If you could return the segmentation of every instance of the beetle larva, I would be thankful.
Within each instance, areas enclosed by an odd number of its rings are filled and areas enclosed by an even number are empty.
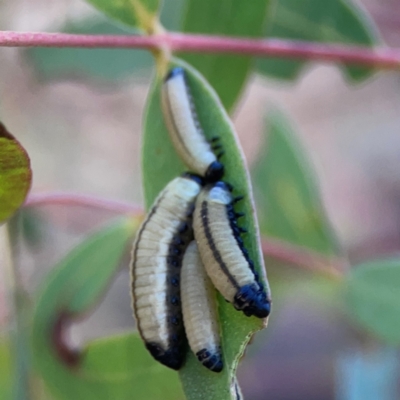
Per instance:
[[[213,152],[212,147],[215,149],[222,147],[216,142],[219,139],[214,137],[212,146],[206,139],[199,122],[197,115],[186,80],[184,68],[179,67],[175,67],[169,73],[165,79],[162,89],[162,103],[164,115],[171,139],[176,150],[183,160],[186,165],[193,171],[202,176],[209,182],[214,182],[222,178],[224,171],[223,165],[218,161],[218,157],[222,156],[223,152],[220,152],[217,157]]]
[[[191,225],[194,201],[200,191],[202,182],[200,177],[193,175],[187,174],[171,181],[158,196],[147,217],[140,228],[133,246],[131,266],[132,304],[139,332],[144,341],[147,348],[154,358],[163,364],[176,370],[180,368],[184,359],[184,336],[180,296],[180,268],[185,248],[193,236]]]
[[[218,182],[214,184],[206,186],[201,192],[196,201],[193,224],[195,237],[198,244],[201,257],[208,275],[215,286],[225,299],[234,305],[237,310],[241,310],[248,316],[253,315],[260,318],[265,318],[270,314],[271,303],[254,270],[254,264],[250,259],[247,251],[244,247],[240,234],[242,230],[237,224],[237,215],[234,211],[233,205],[235,201],[232,197],[229,186],[223,182]]]
[[[192,241],[187,248],[182,262],[181,275],[181,296],[184,326],[187,338],[191,349],[201,363],[210,370],[216,372],[220,372],[223,368],[223,364],[220,346],[220,339],[217,314],[216,293],[201,261],[196,241]]]

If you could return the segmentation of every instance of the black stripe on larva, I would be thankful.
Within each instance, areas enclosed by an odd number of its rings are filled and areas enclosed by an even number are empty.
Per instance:
[[[167,303],[167,321],[169,340],[168,349],[164,350],[159,344],[152,342],[145,342],[147,348],[154,358],[163,364],[173,369],[177,370],[181,367],[184,360],[184,353],[185,339],[180,301],[180,289],[179,285],[180,279],[180,269],[184,252],[188,244],[193,238],[191,215],[193,211],[192,207],[188,209],[189,215],[187,220],[179,224],[169,246],[166,260],[168,267],[174,267],[172,271],[168,271],[167,283],[166,287],[165,300]],[[165,193],[152,208],[146,220],[138,234],[138,245],[147,224],[158,209],[160,202],[164,199]],[[136,268],[133,264],[133,275],[132,286],[134,286]],[[139,245],[135,247],[134,258],[136,261]],[[141,333],[140,326],[140,322],[137,318],[139,332]]]
[[[222,359],[221,354],[220,352],[212,354],[211,352],[206,349],[203,349],[196,353],[196,355],[198,359],[203,365],[209,369],[214,372],[221,372],[223,368],[223,363]]]
[[[208,208],[207,201],[202,201],[200,213],[203,227],[207,242],[212,252],[214,259],[216,260],[224,274],[225,274],[231,283],[235,288],[240,289],[236,281],[229,271],[228,267],[226,265],[222,259],[221,255],[216,246],[214,238],[212,236],[211,230],[209,225]]]

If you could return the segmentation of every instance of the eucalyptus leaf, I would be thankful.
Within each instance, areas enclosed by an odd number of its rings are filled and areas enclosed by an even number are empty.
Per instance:
[[[228,36],[255,37],[261,37],[265,30],[265,23],[269,8],[270,0],[254,0],[250,3],[242,0],[192,0],[187,3],[186,13],[184,17],[182,31],[190,33],[197,33]],[[243,55],[205,54],[183,54],[182,58],[199,70],[215,89],[226,109],[231,110],[241,92],[252,67],[252,57]]]
[[[379,260],[362,264],[352,268],[348,275],[344,293],[344,297],[346,302],[346,308],[350,314],[351,319],[356,321],[365,329],[376,336],[384,342],[395,345],[400,345],[400,304],[399,300],[400,296],[400,259],[391,259],[389,260]]]
[[[125,49],[93,49],[71,48],[44,48],[39,47],[27,49],[25,53],[35,68],[41,78],[47,79],[58,78],[61,76],[75,75],[103,79],[113,81],[117,81],[135,74],[149,75],[148,71],[152,65],[152,58],[149,52],[145,50]],[[127,34],[126,30],[122,29],[106,19],[85,19],[85,20],[66,25],[61,31],[74,34],[119,35]]]
[[[12,355],[10,341],[4,337],[0,337],[0,398],[6,400],[11,399],[12,393],[12,389],[13,377],[12,379],[13,362],[11,356]]]
[[[58,399],[93,400],[125,400],[132,399],[132,393],[137,393],[139,398],[154,400],[162,399],[182,399],[182,393],[176,375],[156,363],[144,348],[140,339],[136,334],[104,339],[92,343],[83,351],[78,354],[69,349],[63,341],[66,326],[74,318],[80,317],[95,305],[115,274],[120,260],[132,240],[132,236],[138,225],[138,221],[124,219],[90,236],[66,256],[49,275],[38,295],[33,319],[32,338],[32,350],[34,363],[52,394]]]
[[[316,177],[304,150],[285,119],[282,115],[276,112],[268,117],[267,138],[262,146],[257,160],[253,167],[252,173],[258,207],[261,229],[263,235],[274,237],[329,254],[333,254],[338,252],[337,242],[322,205]]]
[[[338,0],[305,0],[301,1],[289,0],[274,1],[274,7],[269,15],[267,36],[277,38],[292,40],[301,40],[327,43],[348,44],[367,46],[373,46],[377,40],[376,27],[363,9],[350,2]],[[291,80],[297,78],[306,62],[272,57],[258,60],[258,71],[270,77]],[[370,68],[351,66],[346,66],[342,69],[350,79],[354,81],[365,79],[374,71]]]
[[[241,151],[231,122],[215,92],[200,74],[187,64],[179,60],[174,60],[170,66],[180,65],[184,68],[187,74],[188,81],[200,122],[207,138],[219,135],[225,154],[221,160],[225,166],[225,175],[224,179],[234,186],[234,195],[245,195],[245,199],[234,207],[239,212],[244,212],[246,216],[243,226],[249,231],[244,238],[245,245],[255,263],[257,272],[263,276],[264,267],[260,251],[258,227],[254,214],[254,210],[249,179]],[[213,399],[235,399],[235,375],[238,361],[244,350],[252,334],[264,326],[263,321],[254,317],[249,318],[236,310],[219,295],[218,304],[222,335],[222,348],[224,360],[224,370],[218,374],[209,371],[188,351],[186,363],[179,373],[183,384],[184,390],[188,400]],[[159,76],[155,81],[149,95],[145,120],[144,140],[142,153],[144,190],[146,206],[149,208],[160,191],[174,178],[186,170],[171,143],[167,129],[164,123],[160,101],[161,78]]]
[[[128,25],[142,30],[148,32],[152,30],[157,20],[158,15],[158,11],[160,4],[160,0],[85,0],[91,4],[106,15],[118,21]]]
[[[32,173],[30,166],[30,160],[26,151],[18,141],[9,133],[4,125],[0,121],[0,223],[9,218],[24,202],[31,185]]]

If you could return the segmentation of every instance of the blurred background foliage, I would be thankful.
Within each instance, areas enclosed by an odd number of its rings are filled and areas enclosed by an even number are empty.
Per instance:
[[[369,69],[230,55],[179,54],[198,69],[215,88],[233,118],[252,176],[262,234],[330,256],[344,257],[345,279],[339,282],[265,257],[274,298],[274,310],[267,329],[257,334],[240,365],[238,377],[245,399],[316,400],[399,399],[399,359],[396,347],[399,343],[400,230],[398,161],[400,157],[399,76],[394,72],[378,73]],[[44,204],[23,208],[0,234],[12,238],[11,255],[2,242],[0,293],[0,397],[6,399],[106,398],[118,399],[135,392],[140,399],[184,399],[176,374],[158,365],[145,352],[134,331],[127,280],[128,247],[139,219],[136,215],[110,225],[117,213],[87,206]],[[149,53],[141,50],[25,49],[0,48],[0,118],[28,151],[34,175],[32,193],[44,191],[66,191],[143,204],[140,163],[140,143],[144,105],[154,65]],[[140,1],[152,14],[161,7],[161,23],[169,30],[237,36],[270,37],[353,44],[400,46],[400,5],[394,0],[365,0],[358,2],[331,0],[257,0],[251,5],[238,0],[149,1]],[[134,33],[146,28],[146,24],[139,24],[130,2],[91,0],[90,5],[81,0],[3,0],[0,4],[0,30],[10,30],[114,34]],[[53,312],[59,301],[67,317],[82,315],[68,327],[68,347],[59,346],[57,355],[46,345],[46,323],[55,319]],[[77,356],[70,348],[83,349],[83,363],[78,371],[59,362],[73,363]],[[14,259],[14,269],[9,269],[8,254]],[[105,247],[104,238],[118,245]],[[87,306],[97,304],[88,315]],[[127,357],[128,352],[135,353],[135,360]],[[62,325],[71,319],[56,320]],[[99,305],[100,292],[105,295]]]

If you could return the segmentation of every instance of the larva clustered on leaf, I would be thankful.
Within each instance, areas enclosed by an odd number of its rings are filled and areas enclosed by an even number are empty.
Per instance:
[[[208,181],[213,182],[221,179],[224,172],[224,166],[218,161],[217,156],[213,153],[211,144],[206,139],[198,119],[197,114],[191,96],[190,90],[186,82],[185,73],[183,68],[177,67],[171,70],[165,79],[162,88],[162,105],[165,119],[170,135],[172,141],[176,150],[184,162],[190,170],[202,176]],[[213,143],[213,149],[220,148],[220,145]],[[218,156],[222,156],[222,151]],[[215,138],[214,142],[219,139]]]
[[[183,317],[185,330],[189,343],[191,349],[202,364],[209,369],[215,372],[219,372],[223,369],[223,364],[220,345],[220,339],[217,312],[216,295],[215,290],[209,278],[206,273],[202,263],[196,242],[192,241],[189,245],[183,258],[181,273],[181,293]]]
[[[183,328],[180,295],[180,270],[184,251],[188,243],[192,238],[191,219],[194,202],[201,188],[201,180],[197,177],[189,175],[176,178],[167,185],[155,201],[146,219],[139,230],[132,250],[131,273],[132,302],[139,332],[152,356],[163,364],[174,369],[179,369],[183,362],[184,347],[185,342]]]
[[[173,369],[178,369],[184,364],[185,346],[185,331],[190,347],[201,363],[211,371],[220,372],[223,368],[223,359],[221,351],[218,317],[214,287],[238,310],[243,311],[245,315],[265,318],[270,314],[271,304],[269,290],[264,288],[241,237],[245,230],[238,226],[237,219],[244,214],[234,212],[234,204],[241,198],[233,198],[231,185],[221,181],[224,174],[224,166],[219,160],[223,153],[218,137],[208,141],[199,122],[184,68],[176,67],[170,70],[163,82],[161,93],[164,118],[175,150],[192,172],[172,180],[157,197],[138,233],[133,246],[131,266],[133,307],[139,331],[149,351],[156,360]],[[240,397],[239,390],[235,388],[236,396]]]

